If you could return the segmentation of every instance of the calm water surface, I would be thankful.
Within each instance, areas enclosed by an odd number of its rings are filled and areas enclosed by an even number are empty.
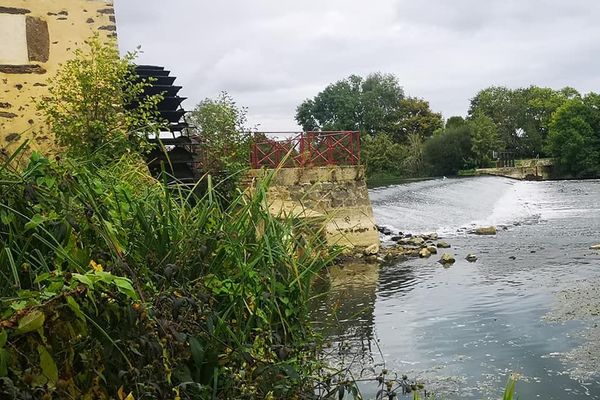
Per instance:
[[[578,381],[571,378],[569,372],[572,366],[562,362],[559,355],[579,345],[582,339],[579,334],[585,323],[576,321],[565,324],[549,324],[542,319],[554,306],[557,293],[580,279],[600,279],[600,253],[589,250],[591,244],[600,243],[600,181],[521,182],[493,177],[426,181],[374,189],[370,192],[377,223],[397,231],[419,233],[438,232],[451,246],[458,263],[447,269],[436,263],[439,257],[423,260],[413,260],[386,267],[348,266],[334,275],[332,292],[314,313],[330,339],[353,344],[355,350],[372,355],[376,363],[385,360],[387,368],[423,381],[447,399],[470,398],[498,398],[508,374],[515,371],[523,375],[517,390],[520,399],[600,399],[600,380]],[[499,225],[499,234],[493,237],[481,237],[466,234],[469,227]],[[468,263],[464,259],[470,252],[480,257],[476,263]],[[367,395],[374,395],[368,385],[363,388]]]

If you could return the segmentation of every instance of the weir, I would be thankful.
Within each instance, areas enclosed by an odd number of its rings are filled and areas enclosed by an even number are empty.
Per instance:
[[[363,249],[379,245],[379,234],[375,223],[366,183],[364,167],[360,163],[360,138],[358,132],[304,132],[288,140],[277,141],[262,137],[262,141],[256,137],[252,147],[251,161],[253,168],[247,173],[248,182],[264,179],[272,175],[267,195],[270,211],[275,215],[285,215],[315,220],[320,224],[329,243],[349,249]]]
[[[500,176],[520,180],[527,180],[538,181],[549,180],[553,178],[553,164],[551,159],[534,159],[532,160],[518,160],[511,166],[505,166],[494,168],[477,169],[476,171],[477,175],[487,175]]]

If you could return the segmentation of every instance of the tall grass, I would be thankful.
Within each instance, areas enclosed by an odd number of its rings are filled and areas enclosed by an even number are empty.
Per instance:
[[[209,179],[207,192],[199,197],[193,187],[167,187],[149,177],[145,167],[137,158],[127,157],[103,167],[67,160],[51,161],[34,153],[26,169],[16,167],[12,158],[0,164],[0,375],[18,392],[58,398],[113,398],[131,392],[136,399],[185,398],[292,398],[310,392],[316,339],[307,320],[311,281],[334,257],[306,223],[293,218],[274,218],[269,212],[266,199],[267,181],[259,183],[250,194],[239,192],[225,203]]]

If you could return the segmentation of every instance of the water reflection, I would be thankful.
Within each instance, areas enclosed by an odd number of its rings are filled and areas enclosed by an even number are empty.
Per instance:
[[[507,376],[512,371],[524,375],[518,387],[520,398],[568,399],[600,399],[600,379],[579,382],[571,378],[569,372],[572,366],[562,362],[557,354],[568,352],[582,343],[578,333],[582,323],[575,322],[559,325],[549,325],[541,319],[552,307],[556,292],[578,280],[600,278],[600,254],[589,251],[590,241],[597,242],[600,229],[600,181],[572,182],[517,182],[494,178],[465,180],[430,181],[374,190],[373,196],[378,223],[400,230],[422,232],[441,231],[452,247],[449,251],[456,256],[457,263],[447,270],[436,263],[437,259],[414,260],[378,269],[372,266],[347,266],[332,273],[332,291],[321,299],[314,316],[325,333],[334,344],[349,343],[352,349],[363,354],[362,363],[377,363],[384,359],[388,368],[426,382],[446,398],[498,398]],[[474,223],[507,226],[494,237],[478,237],[465,234],[464,228]],[[479,257],[478,263],[468,263],[464,259],[471,252]]]
[[[374,317],[374,312],[379,276],[379,266],[373,264],[352,263],[332,268],[328,277],[330,287],[322,291],[321,296],[313,312],[312,319],[326,337],[336,339],[333,341],[355,341],[369,340],[373,337]]]

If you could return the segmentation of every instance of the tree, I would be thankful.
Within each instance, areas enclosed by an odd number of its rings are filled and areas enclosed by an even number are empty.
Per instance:
[[[66,62],[49,84],[48,95],[39,102],[38,107],[43,113],[55,136],[57,142],[70,156],[104,162],[119,158],[126,153],[140,153],[148,150],[147,135],[159,131],[161,125],[157,105],[161,100],[162,96],[142,96],[149,83],[138,78],[133,63],[137,53],[128,53],[124,58],[120,58],[116,44],[102,42],[97,35],[87,42],[88,51],[76,50],[74,59]]]
[[[431,112],[428,102],[415,98],[407,98],[396,77],[390,74],[376,73],[364,78],[354,75],[328,86],[313,99],[309,99],[300,104],[297,109],[296,120],[304,130],[357,130],[370,135],[381,133],[389,134],[397,144],[405,141],[409,134],[415,132],[424,137],[430,137],[435,130],[442,126],[441,114]]]
[[[239,106],[227,92],[223,92],[215,99],[207,98],[197,105],[195,109],[189,114],[189,123],[199,131],[197,135],[200,141],[203,162],[202,170],[213,175],[225,177],[238,172],[248,167],[250,135],[249,130],[246,126],[247,120],[247,108]]]
[[[448,118],[446,122],[445,127],[447,129],[455,128],[463,126],[467,123],[465,119],[463,117],[459,116],[453,116],[449,118]]]
[[[597,177],[600,173],[600,108],[600,96],[596,94],[591,94],[582,100],[575,98],[567,101],[555,112],[551,120],[549,134],[548,149],[554,158],[556,166],[560,171],[565,172],[577,177]]]
[[[455,175],[462,169],[472,167],[472,155],[471,128],[468,124],[448,129],[439,135],[434,136],[425,143],[424,158],[433,176],[451,175]]]
[[[524,102],[522,97],[516,92],[505,87],[490,87],[480,91],[471,101],[471,105],[469,111],[469,117],[473,117],[476,115],[484,115],[488,117],[495,123],[506,148],[516,152],[521,156],[529,155],[526,149],[523,148],[522,137],[524,136],[523,121],[523,117],[527,107]]]
[[[567,87],[560,90],[531,86],[526,88],[511,89],[504,87],[490,87],[481,91],[472,99],[469,114],[471,118],[477,115],[484,115],[492,119],[506,148],[516,152],[518,157],[533,157],[544,154],[544,146],[548,136],[549,125],[552,114],[569,99],[580,98],[579,94],[575,89]]]
[[[371,176],[379,174],[394,175],[404,175],[406,171],[402,170],[407,155],[407,151],[405,147],[394,142],[388,134],[379,134],[374,136],[368,136],[364,138],[361,150],[362,160],[365,165],[367,175]]]
[[[423,137],[416,132],[408,134],[407,147],[407,155],[404,164],[406,171],[412,176],[422,176],[426,174],[425,151],[425,146]]]
[[[423,139],[431,137],[435,132],[443,127],[443,120],[441,114],[432,112],[428,101],[412,97],[401,100],[401,112],[399,116],[397,129],[395,129],[395,137],[396,141],[401,142],[409,140],[412,134],[417,134]]]
[[[503,144],[495,124],[492,119],[484,115],[477,114],[467,122],[471,128],[471,135],[472,151],[474,159],[478,166],[483,167],[488,167],[491,162],[491,157],[493,152],[502,149]]]

